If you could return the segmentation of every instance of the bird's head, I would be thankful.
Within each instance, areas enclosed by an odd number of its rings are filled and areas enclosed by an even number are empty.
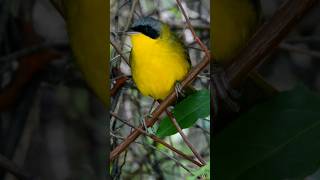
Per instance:
[[[139,19],[133,23],[129,30],[129,35],[138,34],[142,34],[149,37],[149,38],[156,39],[160,37],[163,24],[159,21],[151,17],[145,17]]]

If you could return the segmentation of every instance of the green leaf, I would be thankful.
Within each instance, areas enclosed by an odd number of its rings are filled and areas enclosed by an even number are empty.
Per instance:
[[[213,150],[216,179],[231,180],[237,179],[238,180],[271,180],[279,180],[304,177],[312,173],[319,167],[320,161],[320,97],[301,86],[300,86],[291,91],[281,93],[269,101],[255,107],[235,121],[215,137],[213,139]]]
[[[208,90],[201,90],[189,96],[176,105],[174,109],[173,108],[173,113],[177,121],[181,128],[188,128],[192,126],[199,118],[204,118],[210,115],[210,94]],[[176,129],[169,118],[165,117],[161,122],[157,131],[156,135],[160,137],[161,138],[177,133]]]
[[[204,180],[209,180],[210,178],[210,160],[206,165],[202,167],[197,170],[192,172],[194,175],[195,176],[187,177],[187,180],[198,180],[200,178]]]

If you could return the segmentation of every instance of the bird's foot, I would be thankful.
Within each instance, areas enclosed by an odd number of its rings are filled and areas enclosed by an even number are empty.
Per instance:
[[[185,96],[185,92],[183,91],[182,86],[180,83],[180,82],[177,81],[175,85],[175,91],[177,99],[181,96],[184,97]]]

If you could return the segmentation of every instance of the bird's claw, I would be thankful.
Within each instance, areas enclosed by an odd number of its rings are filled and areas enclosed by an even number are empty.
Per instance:
[[[183,91],[182,86],[180,83],[180,82],[176,82],[175,87],[175,91],[177,99],[178,99],[181,94],[182,97],[186,96],[185,95]]]

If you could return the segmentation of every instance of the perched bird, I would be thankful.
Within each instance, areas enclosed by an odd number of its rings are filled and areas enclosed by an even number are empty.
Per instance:
[[[130,62],[133,79],[138,89],[143,95],[152,97],[156,100],[162,100],[174,90],[176,82],[183,80],[191,66],[189,56],[185,47],[181,41],[170,29],[168,25],[157,20],[151,17],[144,17],[133,23],[128,33],[131,39],[132,44],[132,48],[130,56]]]
[[[261,9],[259,0],[213,0],[212,3],[213,10],[212,23],[212,37],[213,41],[212,48],[213,55],[218,62],[223,65],[228,64],[233,57],[238,54],[241,49],[245,46],[248,40],[252,35],[256,29],[260,18]]]

